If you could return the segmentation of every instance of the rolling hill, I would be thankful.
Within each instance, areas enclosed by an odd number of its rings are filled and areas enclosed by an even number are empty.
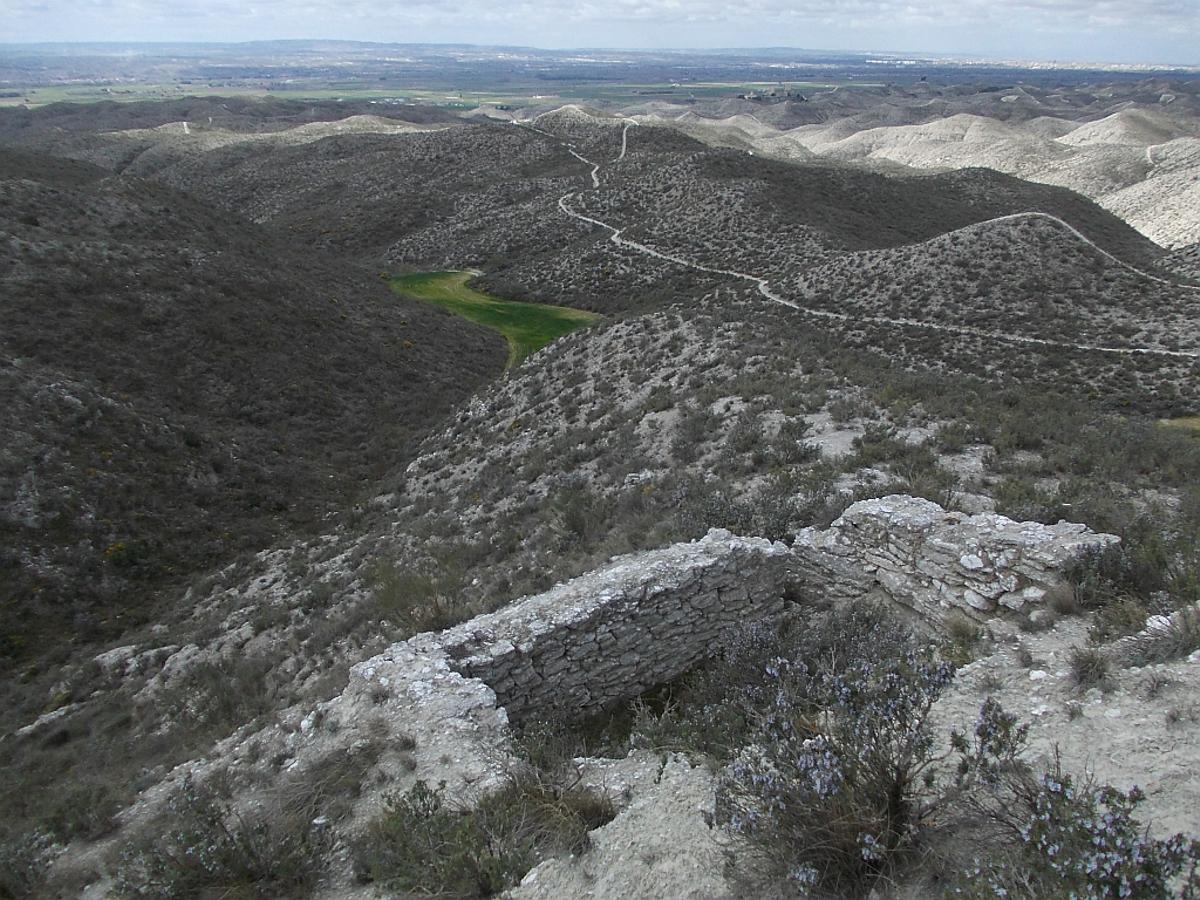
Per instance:
[[[276,234],[161,185],[49,157],[0,153],[0,274],[4,327],[0,335],[1,417],[6,438],[0,465],[0,530],[3,535],[2,654],[6,665],[64,651],[70,642],[112,638],[160,613],[163,597],[199,568],[217,566],[265,545],[276,534],[314,527],[330,513],[353,504],[360,489],[403,462],[415,437],[504,365],[504,347],[496,337],[445,313],[394,296],[377,276],[296,246]]]
[[[756,127],[746,128],[746,113],[699,116],[693,109],[659,109],[642,119],[648,123],[667,124],[712,146],[729,146],[778,159],[791,160],[815,158],[884,171],[921,170],[939,171],[986,167],[1031,181],[1070,188],[1098,202],[1153,240],[1169,248],[1188,245],[1200,238],[1200,203],[1196,191],[1198,164],[1195,146],[1200,134],[1191,110],[1196,98],[1187,92],[1188,108],[1176,108],[1180,96],[1163,92],[1155,105],[1132,106],[1128,100],[1102,102],[1098,97],[1078,108],[1064,109],[1061,102],[1027,93],[1006,94],[1010,104],[981,103],[978,96],[916,103],[913,98],[881,97],[877,108],[830,110],[827,119],[790,128],[768,128],[760,117],[753,117]],[[1091,119],[1115,105],[1118,110]]]

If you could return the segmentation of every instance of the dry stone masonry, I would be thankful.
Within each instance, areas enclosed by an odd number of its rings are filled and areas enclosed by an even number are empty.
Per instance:
[[[686,671],[706,655],[721,636],[739,622],[780,612],[791,556],[787,546],[757,538],[736,537],[724,530],[713,530],[700,540],[615,559],[606,567],[440,633],[420,635],[384,653],[385,658],[423,659],[429,672],[437,671],[442,680],[475,679],[487,685],[510,717],[518,718],[532,711],[585,714],[635,696]],[[379,670],[379,658],[355,667],[356,675]]]
[[[603,568],[447,630],[416,636],[353,668],[351,689],[381,688],[426,707],[433,720],[471,719],[489,731],[533,714],[586,715],[672,679],[698,663],[733,625],[782,612],[786,584],[799,579],[810,594],[843,601],[874,595],[902,604],[935,624],[955,609],[978,620],[997,613],[1036,610],[1078,553],[1119,540],[1077,524],[1018,522],[993,513],[973,515],[947,511],[933,502],[905,495],[856,502],[826,531],[804,529],[792,547],[714,529],[700,540],[614,559]]]
[[[897,602],[936,624],[955,609],[975,619],[1041,605],[1049,590],[1062,583],[1065,566],[1088,548],[1097,548],[1119,540],[1116,536],[1092,532],[1085,525],[1062,522],[1049,526],[1034,522],[1017,522],[992,512],[973,515],[949,511],[930,501],[902,494],[854,503],[826,532],[809,527],[798,534],[794,547],[797,570],[809,589],[832,599],[846,600],[876,593]]]

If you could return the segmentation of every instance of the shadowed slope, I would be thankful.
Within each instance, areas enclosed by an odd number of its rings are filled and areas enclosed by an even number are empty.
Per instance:
[[[113,635],[153,614],[160,589],[197,570],[261,545],[281,531],[312,526],[353,498],[359,484],[402,464],[413,439],[502,365],[502,348],[486,331],[392,296],[378,279],[312,253],[300,254],[270,233],[157,184],[109,176],[82,165],[0,153],[0,319],[0,419],[6,439],[0,458],[1,658],[37,655],[61,641]]]

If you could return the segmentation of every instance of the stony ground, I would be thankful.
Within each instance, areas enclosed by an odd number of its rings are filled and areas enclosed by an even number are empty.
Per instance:
[[[1039,633],[1026,633],[998,620],[989,625],[990,638],[977,659],[963,668],[933,712],[943,737],[973,721],[984,698],[992,695],[1031,727],[1027,759],[1042,766],[1052,763],[1057,752],[1065,771],[1083,773],[1124,790],[1138,785],[1148,796],[1140,812],[1151,833],[1161,838],[1178,832],[1195,833],[1200,792],[1194,774],[1200,752],[1194,739],[1200,710],[1195,698],[1200,687],[1200,652],[1172,663],[1117,670],[1105,688],[1079,689],[1071,683],[1067,658],[1072,648],[1086,645],[1087,619],[1068,618]],[[618,818],[593,834],[594,848],[579,858],[553,860],[536,867],[509,896],[517,898],[549,898],[565,896],[734,898],[743,895],[743,885],[722,866],[730,839],[710,825],[716,789],[714,775],[700,763],[678,755],[636,751],[624,760],[581,759],[577,763],[586,783],[606,788],[621,800]],[[919,882],[900,889],[900,897],[928,896]]]

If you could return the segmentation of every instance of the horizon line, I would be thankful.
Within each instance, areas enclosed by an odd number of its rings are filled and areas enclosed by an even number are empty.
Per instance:
[[[1139,62],[1117,62],[1098,60],[1066,60],[1053,58],[1009,56],[965,51],[936,51],[874,48],[825,48],[773,45],[666,47],[574,46],[540,46],[524,44],[494,44],[465,41],[389,41],[335,38],[308,37],[304,38],[258,38],[246,40],[197,40],[193,39],[127,40],[120,39],[87,41],[33,40],[0,41],[0,48],[73,47],[153,47],[176,46],[212,47],[249,46],[259,44],[340,44],[388,47],[468,48],[533,51],[546,53],[579,52],[614,52],[634,54],[670,53],[709,53],[716,54],[760,52],[787,52],[813,54],[840,54],[860,56],[916,57],[920,60],[967,63],[986,62],[1009,68],[1044,66],[1063,69],[1200,71],[1200,61],[1191,63]]]

